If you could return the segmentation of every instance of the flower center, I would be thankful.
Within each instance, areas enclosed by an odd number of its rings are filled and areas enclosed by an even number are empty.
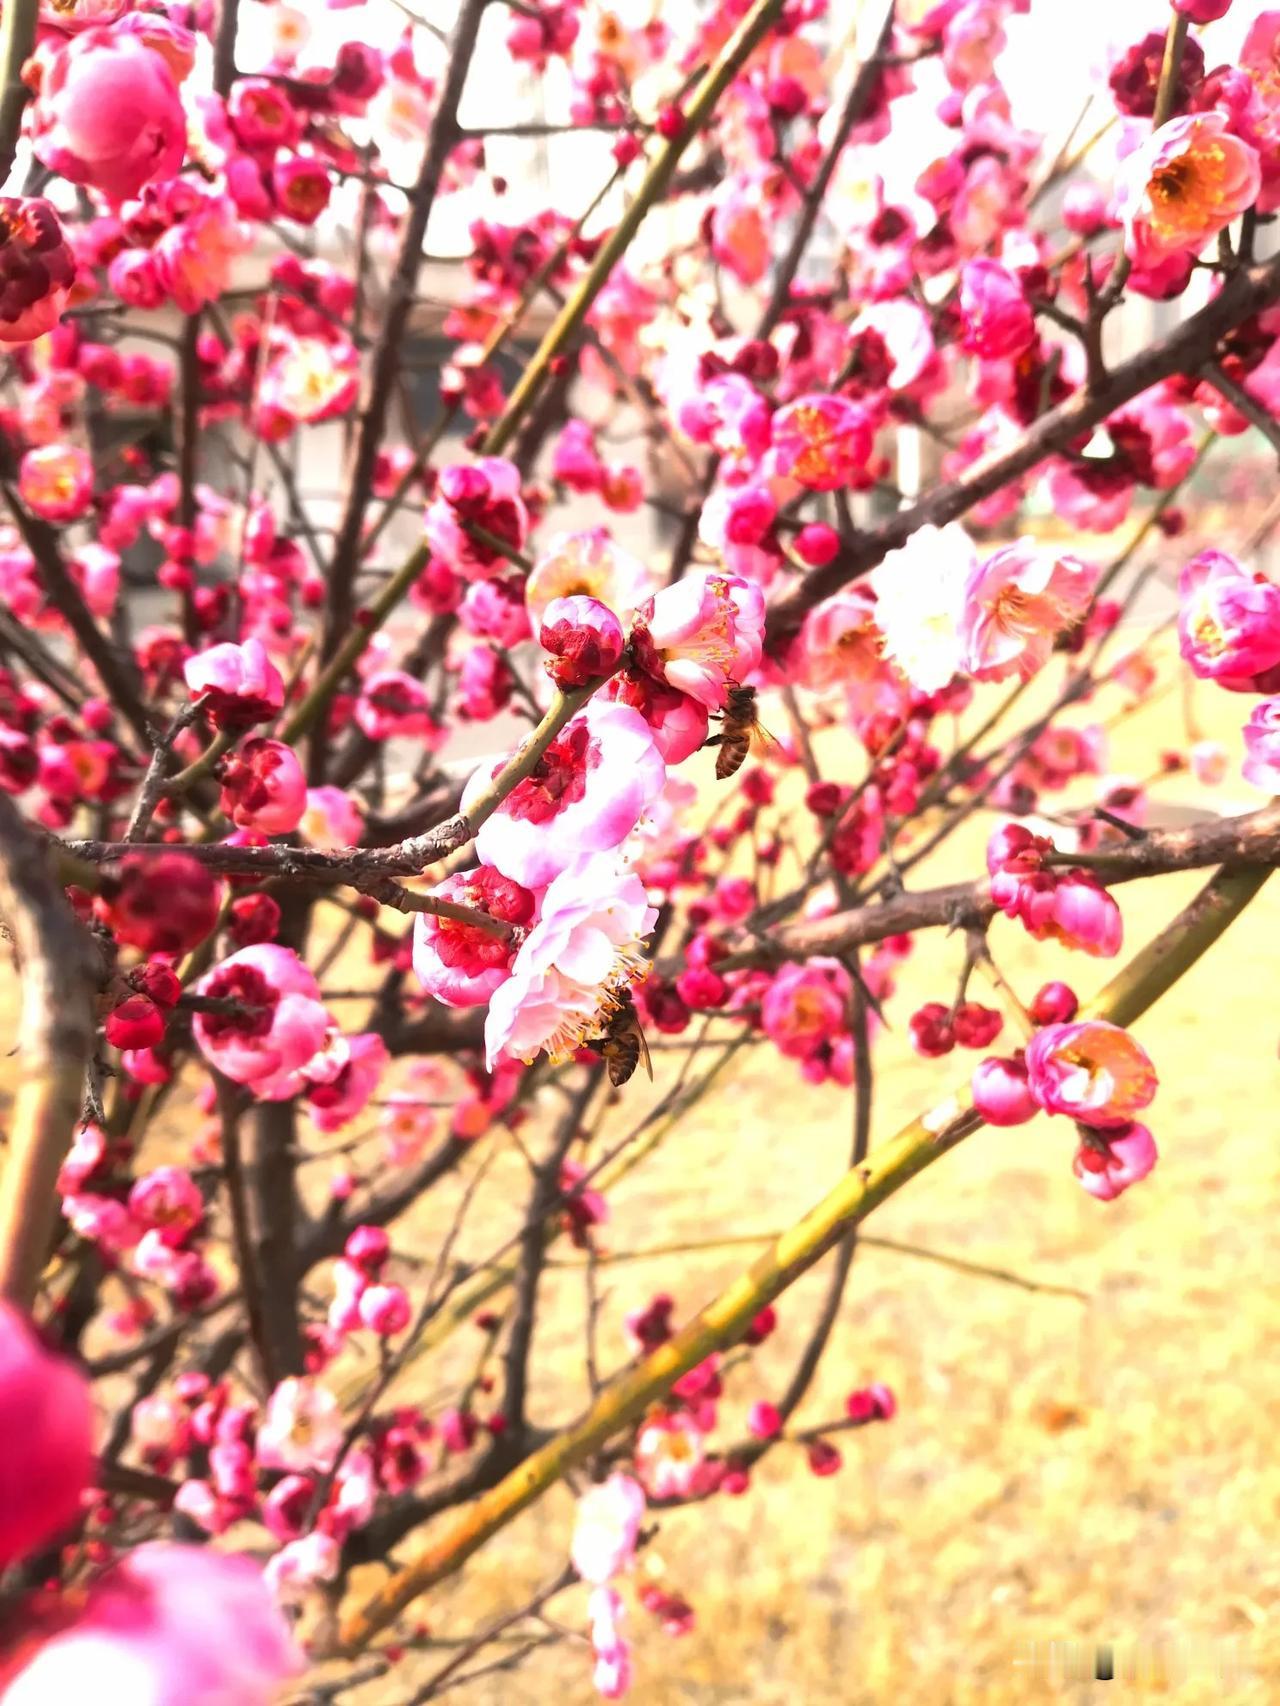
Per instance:
[[[568,806],[585,797],[587,772],[599,762],[599,746],[591,738],[585,721],[571,726],[550,746],[529,777],[518,785],[507,798],[506,809],[511,818],[543,824]]]
[[[203,992],[209,997],[241,1003],[241,1010],[234,1012],[207,1012],[202,1015],[206,1034],[214,1040],[233,1034],[248,1037],[263,1036],[270,1031],[278,993],[261,972],[251,966],[241,965],[214,974]]]

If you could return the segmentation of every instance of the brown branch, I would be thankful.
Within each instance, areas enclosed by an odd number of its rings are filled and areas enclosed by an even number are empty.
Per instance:
[[[983,927],[996,914],[986,878],[913,893],[901,893],[871,904],[834,913],[821,919],[785,926],[717,962],[718,970],[848,953],[853,948],[921,929]],[[1109,886],[1147,877],[1218,865],[1231,869],[1264,869],[1280,863],[1280,806],[1270,805],[1255,813],[1204,822],[1184,828],[1152,831],[1142,840],[1096,855],[1063,855],[1063,862],[1086,865]]]
[[[775,651],[791,638],[810,608],[873,568],[924,526],[946,524],[1084,436],[1121,406],[1173,374],[1200,372],[1225,334],[1280,298],[1280,256],[1233,274],[1213,300],[1162,339],[1111,370],[1104,384],[1094,391],[1083,390],[1040,417],[1012,450],[980,460],[955,481],[939,486],[916,503],[861,534],[828,564],[807,574],[770,608],[767,643]]]
[[[26,827],[8,797],[0,793],[0,915],[9,933],[21,978],[22,1004],[18,1041],[22,1067],[10,1117],[7,1156],[0,1184],[0,1295],[26,1307],[33,1301],[57,1216],[56,1176],[81,1117],[85,1076],[95,1036],[94,998],[102,970],[91,939],[73,914],[51,872],[47,849]]]

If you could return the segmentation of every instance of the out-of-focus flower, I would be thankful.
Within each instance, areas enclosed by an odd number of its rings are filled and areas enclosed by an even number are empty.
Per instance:
[[[1026,681],[1047,662],[1056,635],[1083,619],[1097,580],[1097,570],[1076,558],[1040,549],[1028,538],[1001,549],[971,571],[965,587],[963,624],[964,667],[979,680],[998,681],[1016,673]]]
[[[632,1679],[631,1646],[622,1633],[624,1607],[620,1596],[608,1586],[601,1586],[594,1589],[589,1598],[590,1638],[595,1658],[593,1684],[602,1698],[610,1700],[620,1699],[629,1691]]]
[[[1182,252],[1197,253],[1216,233],[1226,227],[1256,200],[1262,182],[1258,152],[1231,132],[1227,118],[1217,111],[1176,117],[1160,127],[1123,162],[1119,188],[1127,254],[1138,267],[1150,267]]]
[[[544,1049],[553,1060],[563,1058],[597,1035],[628,989],[648,970],[643,944],[657,917],[637,876],[621,870],[608,855],[595,855],[562,872],[545,890],[540,920],[518,952],[509,977],[492,996],[485,1028],[487,1062],[491,1070],[502,1053],[529,1061]]]
[[[121,21],[117,26],[90,28],[72,39],[45,68],[34,109],[33,146],[38,158],[53,171],[74,183],[92,186],[117,203],[135,195],[148,181],[172,178],[182,166],[186,141],[186,122],[179,90],[169,64]]]
[[[582,1581],[601,1586],[624,1569],[634,1554],[637,1538],[646,1507],[644,1491],[637,1481],[623,1473],[614,1473],[604,1482],[589,1489],[578,1501],[574,1532],[569,1556]]]
[[[219,915],[222,883],[190,854],[176,850],[126,855],[104,883],[95,902],[95,915],[110,927],[119,941],[148,953],[181,954],[199,945],[212,931]]]
[[[902,548],[889,552],[870,577],[876,596],[876,620],[884,636],[884,654],[895,663],[912,686],[925,693],[941,691],[964,664],[965,591],[975,566],[972,542],[962,527],[952,522],[942,529],[930,525],[917,530]]]
[[[181,1701],[200,1706],[223,1702],[237,1706],[269,1706],[283,1682],[305,1666],[257,1565],[247,1558],[219,1553],[208,1547],[147,1543],[131,1551],[90,1586],[82,1605],[71,1613],[66,1605],[52,1608],[45,1628],[37,1618],[4,1683],[4,1706],[38,1706],[85,1697],[155,1706]]]
[[[41,445],[26,452],[21,461],[19,472],[19,492],[26,506],[35,514],[50,522],[63,523],[77,519],[84,514],[91,500],[93,484],[93,466],[89,454],[80,447],[62,444]]]
[[[75,274],[75,260],[52,204],[40,198],[0,196],[0,344],[27,342],[48,332],[57,322],[67,302]]]
[[[874,443],[872,418],[864,408],[841,396],[816,394],[800,397],[780,411],[772,422],[772,444],[779,474],[811,490],[829,491],[845,488],[866,469]]]
[[[545,611],[553,599],[586,595],[609,608],[621,619],[630,616],[655,590],[655,576],[640,560],[617,546],[603,528],[554,536],[536,561],[524,588],[531,624],[538,629]]]
[[[432,714],[430,697],[422,683],[404,671],[392,668],[373,670],[364,680],[354,713],[357,724],[368,739],[380,741],[398,737],[419,740],[434,751],[441,743],[444,732]]]
[[[687,1497],[695,1490],[705,1458],[704,1436],[685,1411],[653,1415],[640,1427],[635,1444],[635,1462],[637,1475],[649,1496],[656,1500]]]
[[[762,1028],[783,1055],[803,1060],[819,1046],[848,1028],[849,975],[839,961],[815,958],[803,963],[784,966],[775,976],[763,998],[760,1016]]]
[[[340,1403],[331,1391],[311,1379],[290,1376],[280,1382],[272,1392],[256,1436],[257,1458],[264,1467],[300,1472],[330,1470],[342,1445],[344,1426]]]
[[[966,263],[961,273],[960,304],[964,348],[971,354],[993,360],[1019,355],[1036,341],[1037,336],[1033,314],[1021,284],[1012,272],[996,260],[980,257]]]
[[[1082,1144],[1073,1161],[1073,1171],[1084,1189],[1099,1200],[1110,1201],[1122,1194],[1129,1186],[1145,1178],[1152,1170],[1158,1158],[1157,1148],[1150,1130],[1140,1123],[1133,1123],[1108,1132],[1102,1137]]]
[[[481,859],[528,889],[542,887],[583,853],[603,852],[618,846],[664,789],[667,769],[641,716],[626,706],[593,698],[553,741],[530,774],[517,785],[479,830],[476,843]],[[469,780],[460,804],[464,813],[482,796],[491,779],[481,768]]]
[[[1088,1126],[1104,1129],[1127,1126],[1138,1112],[1153,1100],[1158,1083],[1151,1059],[1127,1031],[1104,1020],[1082,1020],[1071,1023],[1050,1025],[1036,1032],[1027,1046],[1026,1059],[1030,1088],[1038,1104],[1048,1112],[1064,1114]]]
[[[89,1482],[92,1468],[93,1408],[86,1380],[70,1361],[45,1349],[28,1319],[10,1303],[0,1300],[0,1434],[7,1444],[0,1458],[0,1569],[9,1566],[54,1540],[80,1513],[81,1495]]]
[[[307,789],[306,805],[299,827],[302,839],[310,846],[325,850],[358,845],[363,831],[363,818],[359,808],[346,791],[332,784]]]
[[[632,635],[638,658],[644,668],[710,710],[721,709],[726,702],[729,683],[741,683],[760,665],[764,622],[764,598],[759,587],[738,577],[703,571],[689,574],[661,591],[643,607]]]
[[[1273,793],[1280,792],[1280,697],[1272,697],[1256,704],[1243,731],[1246,755],[1242,770],[1246,780]]]

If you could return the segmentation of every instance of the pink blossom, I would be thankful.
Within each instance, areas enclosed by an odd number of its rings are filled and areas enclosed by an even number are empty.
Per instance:
[[[627,705],[639,713],[649,728],[658,751],[668,766],[678,765],[704,744],[709,732],[708,712],[697,700],[649,674],[623,672],[612,676],[602,691],[602,699]]]
[[[595,1658],[593,1683],[601,1697],[610,1700],[622,1698],[630,1689],[632,1678],[631,1646],[621,1632],[624,1610],[622,1601],[616,1591],[606,1586],[599,1586],[589,1595],[588,1612],[591,1625],[590,1637]]]
[[[84,514],[92,498],[93,466],[88,452],[78,447],[64,444],[49,444],[26,451],[21,460],[18,485],[21,499],[33,513],[51,522],[64,523],[77,519]]]
[[[1144,1050],[1124,1029],[1102,1020],[1082,1020],[1071,1023],[1047,1025],[1033,1036],[1025,1053],[1030,1087],[1037,1103],[1048,1112],[1064,1114],[1099,1130],[1124,1126],[1153,1099],[1158,1084],[1155,1070]]]
[[[1215,550],[1206,550],[1184,567],[1179,580],[1180,605],[1178,623],[1180,653],[1198,677],[1214,680],[1233,691],[1266,691],[1272,684],[1268,677],[1280,661],[1280,589],[1259,573],[1250,574],[1231,555]]]
[[[236,1001],[243,1012],[199,1012],[193,1018],[193,1032],[198,1046],[212,1065],[235,1082],[252,1085],[258,1094],[265,1094],[275,1080],[296,1072],[311,1059],[323,1044],[329,1023],[316,980],[293,951],[270,943],[243,948],[210,970],[196,985],[196,993],[223,1001]]]
[[[311,1379],[291,1376],[281,1381],[272,1392],[256,1437],[257,1458],[264,1467],[297,1472],[326,1471],[333,1467],[345,1434],[340,1402],[330,1390]]]
[[[696,1490],[705,1457],[704,1437],[685,1411],[653,1415],[639,1428],[635,1445],[635,1461],[637,1476],[650,1498],[657,1500],[688,1497]]]
[[[917,303],[903,298],[871,302],[863,309],[850,327],[851,341],[871,332],[880,340],[889,363],[884,382],[888,389],[894,391],[906,390],[924,375],[935,356],[935,343],[929,317]]]
[[[116,202],[134,195],[150,180],[173,178],[183,163],[186,140],[186,121],[177,84],[167,61],[121,22],[117,26],[88,28],[54,56],[45,69],[34,113],[33,146],[38,157],[53,171],[78,184],[90,185]]]
[[[988,1057],[978,1064],[972,1076],[971,1087],[975,1108],[989,1124],[1002,1127],[1021,1124],[1032,1118],[1038,1110],[1038,1105],[1030,1090],[1025,1062],[1019,1058]]]
[[[1119,204],[1125,227],[1125,249],[1136,266],[1149,267],[1182,252],[1198,253],[1213,235],[1227,226],[1256,200],[1262,180],[1258,152],[1231,132],[1225,116],[1210,111],[1173,118],[1159,128],[1124,161],[1119,186]]]
[[[346,1037],[334,1029],[323,1048],[301,1068],[299,1087],[305,1092],[312,1121],[320,1131],[336,1132],[363,1111],[380,1083],[389,1061],[388,1051],[381,1037],[374,1033],[360,1033]]]
[[[864,473],[874,446],[874,424],[866,408],[838,395],[811,394],[796,399],[775,416],[772,425],[772,445],[778,473],[810,490],[827,491],[845,489]]]
[[[307,789],[306,806],[299,827],[301,838],[310,846],[326,850],[358,845],[363,834],[364,822],[360,809],[345,790],[331,784]]]
[[[545,667],[561,691],[572,690],[609,676],[617,667],[622,656],[624,640],[621,624],[613,611],[599,601],[582,595],[552,599],[543,613],[539,631],[539,644],[550,654]]]
[[[761,1026],[783,1055],[802,1060],[837,1033],[848,1029],[849,975],[839,961],[815,957],[802,964],[785,965],[773,979],[761,1003]]]
[[[141,1226],[157,1231],[166,1244],[177,1247],[200,1225],[204,1216],[204,1202],[199,1188],[186,1170],[178,1166],[169,1165],[156,1168],[138,1178],[130,1189],[128,1211]]]
[[[1084,1189],[1100,1201],[1113,1201],[1131,1185],[1147,1177],[1158,1159],[1156,1144],[1150,1130],[1136,1122],[1108,1132],[1082,1144],[1073,1161],[1073,1171]]]
[[[537,629],[550,602],[558,597],[585,596],[597,600],[623,619],[631,614],[656,590],[656,575],[638,559],[615,544],[603,528],[554,535],[536,562],[524,588],[531,623]]]
[[[1280,793],[1280,698],[1274,696],[1255,705],[1243,731],[1246,756],[1242,769],[1245,779],[1271,793]]]
[[[39,1706],[91,1696],[104,1701],[130,1701],[139,1706],[166,1706],[170,1702],[235,1702],[237,1706],[268,1706],[285,1680],[305,1667],[256,1565],[248,1558],[218,1553],[210,1548],[153,1542],[137,1547],[90,1585],[82,1606],[73,1611],[65,1606],[54,1609],[46,1633],[37,1621],[31,1631],[36,1640],[22,1648],[4,1683],[5,1706]]]
[[[885,655],[894,662],[911,685],[924,693],[941,691],[963,665],[964,647],[962,632],[965,610],[965,592],[976,566],[972,542],[962,527],[952,522],[942,529],[929,525],[915,531],[904,546],[888,553],[870,577],[876,596],[876,621],[882,631]]]
[[[230,642],[220,643],[188,659],[182,673],[193,699],[200,704],[218,728],[237,731],[267,720],[283,707],[284,682],[258,639],[252,637],[240,645]]]
[[[620,997],[647,969],[643,944],[657,917],[640,880],[606,855],[585,858],[552,881],[543,897],[541,918],[518,951],[508,979],[493,993],[485,1025],[486,1057],[490,1071],[502,1053],[529,1061],[544,1049],[553,1060],[564,1058],[598,1033]]]
[[[221,808],[238,827],[255,830],[266,835],[285,834],[297,827],[305,810],[307,795],[305,775],[293,749],[281,742],[261,737],[253,737],[243,742],[221,767]]]
[[[529,516],[521,494],[522,478],[514,464],[502,458],[481,457],[475,463],[447,468],[440,474],[439,494],[427,508],[424,520],[424,535],[433,555],[468,580],[486,579],[506,565],[503,553],[476,540],[467,529],[468,521],[521,551],[529,534]]]
[[[371,672],[364,680],[354,713],[356,723],[369,740],[382,741],[396,737],[416,739],[433,751],[441,744],[444,732],[432,714],[430,697],[421,682],[401,669],[385,668]]]
[[[517,785],[478,831],[476,846],[481,859],[528,889],[543,886],[584,852],[604,852],[619,845],[661,793],[666,779],[666,767],[642,718],[627,706],[593,698],[552,743],[531,773]],[[469,780],[460,803],[464,814],[484,792],[491,778],[481,768]]]
[[[381,1337],[389,1337],[401,1332],[408,1326],[412,1316],[410,1301],[403,1287],[393,1284],[381,1284],[368,1285],[361,1294],[358,1306],[360,1319],[364,1326]]]
[[[1035,343],[1037,336],[1034,317],[1021,284],[1009,269],[997,261],[987,258],[977,258],[966,263],[961,273],[960,302],[964,348],[970,353],[991,361],[1019,355]]]
[[[283,1605],[300,1605],[318,1584],[335,1581],[341,1565],[341,1545],[331,1534],[318,1529],[290,1540],[268,1560],[263,1573],[264,1581],[278,1602]]]
[[[1055,635],[1079,622],[1087,612],[1098,570],[1074,557],[1038,549],[1029,538],[1003,548],[971,571],[966,584],[962,631],[965,667],[979,680],[1002,680],[1015,673],[1026,681],[1049,659]]]
[[[251,230],[235,217],[236,210],[228,196],[206,196],[177,224],[161,235],[152,252],[157,281],[182,313],[192,314],[216,299],[229,287],[234,260],[252,246]]]
[[[7,1444],[0,1458],[0,1568],[7,1567],[53,1542],[76,1519],[92,1468],[93,1410],[87,1381],[71,1362],[45,1349],[28,1319],[9,1302],[0,1301],[0,1434]]]
[[[499,935],[472,924],[422,911],[415,918],[413,956],[414,971],[430,995],[450,1007],[484,1006],[509,974],[517,946],[511,934]],[[522,929],[533,922],[536,901],[531,891],[507,878],[491,866],[483,865],[447,878],[432,891],[433,896],[482,911],[505,924]]]
[[[761,658],[764,620],[764,598],[758,586],[735,577],[702,571],[690,573],[661,591],[643,607],[632,637],[644,669],[701,703],[708,710],[721,709],[725,705],[729,683],[742,682],[758,667]]]
[[[627,1475],[615,1472],[604,1482],[590,1488],[578,1501],[575,1527],[570,1550],[571,1561],[582,1580],[596,1586],[602,1585],[623,1570],[633,1557],[639,1531],[646,1509],[645,1494],[639,1483]]]

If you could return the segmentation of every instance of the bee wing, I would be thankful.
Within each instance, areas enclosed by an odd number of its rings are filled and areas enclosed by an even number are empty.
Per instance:
[[[637,1019],[635,1026],[635,1030],[640,1052],[640,1059],[651,1082],[654,1077],[650,1052],[643,1029]]]
[[[781,741],[757,721],[752,731],[751,742],[753,752],[758,756],[762,756],[781,751]]]

